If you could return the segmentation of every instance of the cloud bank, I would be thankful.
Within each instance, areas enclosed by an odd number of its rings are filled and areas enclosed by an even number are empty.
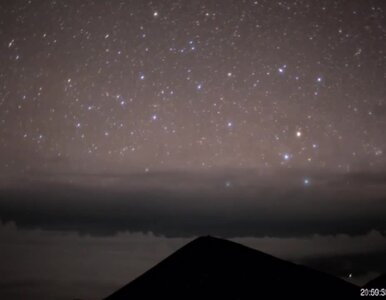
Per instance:
[[[305,175],[302,171],[296,170],[279,174],[260,174],[247,170],[225,170],[208,173],[193,173],[165,172],[146,174],[115,175],[111,174],[66,174],[51,176],[39,174],[34,180],[24,181],[18,180],[3,182],[0,191],[0,219],[4,222],[14,221],[19,227],[78,232],[82,234],[103,235],[112,235],[121,231],[152,233],[169,237],[189,237],[209,234],[228,238],[233,237],[299,237],[317,234],[322,235],[340,234],[359,235],[375,230],[382,234],[386,233],[386,174],[329,174],[317,173]],[[308,182],[304,183],[306,177]]]

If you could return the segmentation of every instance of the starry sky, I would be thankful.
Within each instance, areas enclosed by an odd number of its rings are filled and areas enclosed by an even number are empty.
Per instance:
[[[2,174],[27,174],[32,171],[113,172],[146,172],[175,169],[250,168],[275,171],[288,168],[323,169],[346,172],[385,169],[383,129],[385,125],[385,18],[383,1],[296,1],[273,3],[266,1],[84,1],[6,1],[1,4],[1,56],[0,119]]]
[[[386,214],[386,39],[385,2],[381,0],[305,1],[234,0],[186,1],[93,0],[75,1],[4,0],[0,4],[0,218],[4,224],[0,229],[1,239],[15,262],[20,260],[11,244],[17,240],[30,246],[31,234],[44,245],[57,242],[44,231],[81,235],[73,238],[73,245],[78,244],[84,233],[105,240],[120,232],[143,234],[153,242],[183,244],[174,241],[209,233],[230,238],[259,238],[259,248],[267,247],[262,238],[313,238],[317,235],[347,234],[347,238],[369,239],[377,245],[372,252],[386,251],[386,224],[382,217]],[[13,298],[12,284],[29,280],[39,287],[42,282],[35,278],[19,279],[24,270],[9,277],[8,300]],[[150,254],[148,264],[137,265],[138,274],[177,246],[164,249]],[[113,283],[106,284],[112,290],[135,273],[119,273]],[[279,246],[269,246],[267,250],[280,256]],[[335,245],[356,243],[338,238]],[[369,270],[378,273],[386,271],[386,262],[382,270]],[[132,237],[118,239],[133,241]],[[336,274],[347,274],[339,269]]]

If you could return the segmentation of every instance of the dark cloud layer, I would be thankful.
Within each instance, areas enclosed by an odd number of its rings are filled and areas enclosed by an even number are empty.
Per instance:
[[[385,174],[313,174],[308,184],[303,183],[303,174],[300,170],[278,174],[263,175],[250,171],[225,171],[216,173],[188,173],[170,172],[140,175],[65,175],[52,177],[39,175],[35,180],[26,181],[23,186],[12,183],[4,184],[0,192],[0,217],[3,222],[14,221],[20,227],[73,231],[98,235],[111,235],[120,231],[149,232],[170,237],[185,237],[209,234],[226,237],[245,236],[276,236],[281,237],[304,236],[315,234],[336,234],[343,233],[351,235],[364,234],[374,229],[383,234],[386,232],[386,193]]]

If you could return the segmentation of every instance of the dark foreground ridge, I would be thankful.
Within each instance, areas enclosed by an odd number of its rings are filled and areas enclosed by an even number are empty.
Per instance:
[[[280,297],[288,299],[297,298],[304,296],[309,299],[330,299],[335,298],[350,299],[359,297],[359,287],[332,276],[313,270],[309,268],[279,259],[261,252],[227,240],[210,237],[200,237],[189,243],[148,271],[107,298],[106,300],[141,299],[232,299],[267,299]]]
[[[368,282],[364,287],[367,288],[379,288],[377,289],[385,288],[386,290],[386,274],[383,274],[378,277]]]

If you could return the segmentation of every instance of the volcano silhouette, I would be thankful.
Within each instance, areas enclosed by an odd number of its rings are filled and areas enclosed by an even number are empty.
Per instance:
[[[282,260],[261,252],[230,241],[207,236],[195,239],[137,278],[105,299],[105,300],[142,299],[193,299],[198,300],[211,299],[247,299],[296,298],[305,297],[309,299],[356,298],[359,294],[359,287],[340,279],[297,264]]]

